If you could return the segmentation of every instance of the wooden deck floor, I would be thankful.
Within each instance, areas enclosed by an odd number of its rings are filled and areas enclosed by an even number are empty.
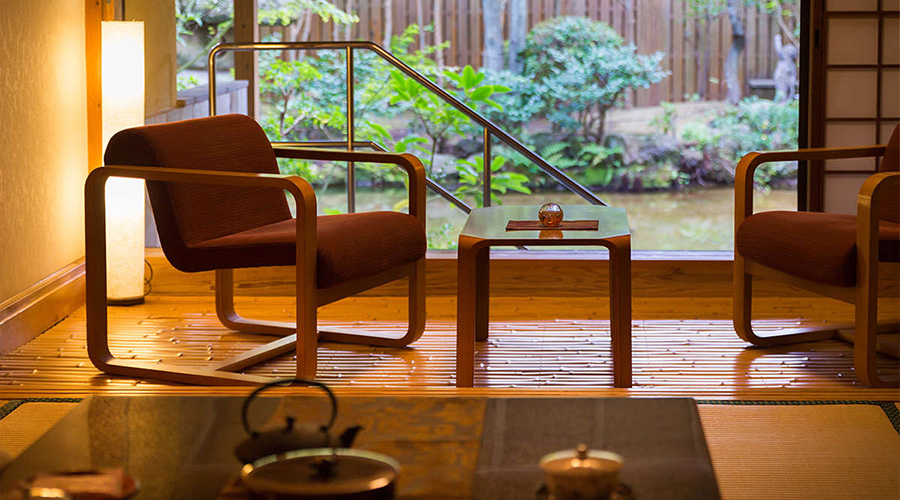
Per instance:
[[[575,300],[498,299],[492,302],[491,338],[476,348],[476,389],[455,389],[455,301],[450,298],[437,297],[428,301],[429,322],[424,336],[409,349],[388,349],[354,345],[320,344],[318,378],[346,392],[363,393],[390,391],[442,394],[472,393],[539,396],[589,394],[597,396],[640,395],[687,395],[700,398],[900,400],[899,390],[877,390],[858,386],[852,370],[852,345],[837,340],[768,349],[751,349],[735,335],[727,312],[730,299],[693,300],[690,305],[696,319],[670,319],[673,301],[636,301],[633,343],[634,389],[610,389],[612,378],[608,321],[601,319],[606,313],[594,300],[592,308]],[[112,351],[119,356],[196,365],[222,359],[271,339],[227,330],[217,322],[212,297],[150,296],[144,305],[109,309]],[[246,393],[247,388],[203,388],[173,385],[102,375],[86,359],[84,309],[80,310],[13,353],[0,357],[0,399],[45,396],[72,396],[93,393],[130,394]],[[402,298],[358,298],[323,309],[321,323],[358,326],[370,329],[402,329],[405,304]],[[816,319],[801,319],[790,300],[777,299],[763,305],[758,329],[763,332],[815,321],[839,319],[848,313],[823,301]],[[291,299],[269,297],[238,302],[238,308],[247,316],[270,318],[290,316]],[[294,366],[290,355],[249,370],[274,377],[290,377]],[[900,373],[898,360],[884,356],[879,362],[884,373]],[[545,319],[567,315],[588,319]]]

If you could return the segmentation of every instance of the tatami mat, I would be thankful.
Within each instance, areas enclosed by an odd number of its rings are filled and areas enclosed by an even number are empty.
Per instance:
[[[75,407],[78,403],[70,402],[26,402],[0,420],[0,467],[6,464],[1,461],[17,457]]]
[[[900,436],[881,407],[869,404],[825,405],[700,405],[700,414],[720,488],[724,500],[789,499],[843,499],[856,498],[897,500],[900,496]]]

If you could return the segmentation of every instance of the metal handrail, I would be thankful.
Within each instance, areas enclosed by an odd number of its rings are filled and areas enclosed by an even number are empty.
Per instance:
[[[340,142],[352,150],[356,142],[354,138],[353,69],[353,49],[370,50],[382,58],[484,128],[483,202],[485,206],[490,206],[491,176],[491,138],[494,136],[536,164],[541,170],[555,179],[568,189],[592,204],[608,205],[585,187],[548,162],[498,126],[457,99],[442,88],[403,62],[376,43],[368,41],[331,41],[329,42],[274,42],[224,43],[216,45],[210,52],[208,58],[210,115],[214,117],[216,109],[216,97],[215,58],[221,52],[230,51],[285,50],[331,50],[342,49],[346,50],[347,74],[347,140]],[[355,210],[355,172],[352,162],[348,166],[348,208],[351,213]],[[459,199],[431,180],[429,187],[435,186],[461,203]]]

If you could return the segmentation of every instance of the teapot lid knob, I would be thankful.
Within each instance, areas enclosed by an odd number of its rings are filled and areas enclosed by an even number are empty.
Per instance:
[[[576,451],[576,458],[579,460],[584,460],[588,458],[588,449],[587,445],[583,444],[581,444],[577,446]]]

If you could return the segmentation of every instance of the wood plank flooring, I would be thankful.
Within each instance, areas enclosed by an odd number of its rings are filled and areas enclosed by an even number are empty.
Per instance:
[[[852,369],[852,345],[837,340],[767,349],[751,349],[734,334],[730,318],[730,299],[708,299],[680,302],[676,299],[636,299],[633,343],[634,389],[613,389],[606,302],[592,299],[493,298],[491,338],[476,348],[476,389],[455,389],[455,299],[440,296],[428,300],[429,319],[425,335],[408,349],[389,349],[347,344],[320,344],[318,378],[347,393],[374,393],[386,391],[453,395],[463,393],[537,396],[568,395],[621,396],[687,395],[704,398],[773,399],[859,399],[900,401],[900,391],[868,389],[857,384]],[[109,308],[111,349],[118,356],[196,365],[226,358],[272,338],[228,331],[216,320],[213,298],[151,295],[144,305]],[[91,394],[244,394],[247,388],[188,387],[103,375],[91,365],[85,349],[85,320],[83,308],[32,341],[0,359],[0,399]],[[404,327],[405,299],[392,297],[349,299],[320,310],[320,323],[399,332]],[[850,310],[825,299],[760,299],[759,330],[763,332],[805,323],[849,319]],[[237,300],[238,310],[248,316],[269,319],[290,317],[292,299],[276,297]],[[293,372],[292,356],[284,356],[248,371],[275,377],[289,377]],[[884,356],[879,364],[885,373],[900,374],[898,360]],[[887,303],[888,310],[896,310],[896,303]]]

